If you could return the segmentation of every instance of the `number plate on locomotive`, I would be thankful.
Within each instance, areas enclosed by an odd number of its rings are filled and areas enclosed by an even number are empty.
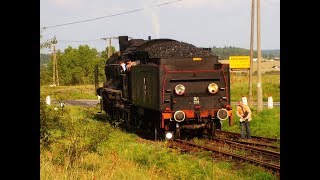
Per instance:
[[[199,97],[195,97],[193,98],[194,100],[193,99],[194,104],[199,104],[200,102],[199,101]]]

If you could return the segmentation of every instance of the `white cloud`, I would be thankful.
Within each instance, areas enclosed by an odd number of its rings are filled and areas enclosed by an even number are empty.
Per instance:
[[[178,3],[176,3],[177,7],[182,8],[195,8],[207,6],[211,6],[220,7],[224,4],[225,4],[225,1],[223,0],[186,0],[182,1]]]
[[[251,4],[251,0],[181,0],[183,1],[176,2],[172,4],[167,5],[169,6],[173,6],[179,8],[187,8],[185,9],[198,8],[208,7],[215,8],[224,8],[226,9],[236,7],[241,7],[249,3]],[[280,0],[261,0],[260,3],[264,6],[279,6],[280,4]],[[173,2],[169,0],[160,0],[152,3],[155,4],[159,4],[169,2]]]
[[[183,0],[172,4],[171,5],[178,8],[187,8],[187,9],[191,8],[195,8],[208,7],[219,8],[236,5],[241,3],[241,0]],[[172,2],[167,0],[162,0],[158,3]]]
[[[80,7],[81,7],[85,4],[85,0],[50,0],[53,5],[64,8]]]

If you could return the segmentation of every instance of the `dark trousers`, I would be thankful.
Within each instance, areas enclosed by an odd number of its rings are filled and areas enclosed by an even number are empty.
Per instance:
[[[251,138],[250,133],[250,122],[247,120],[243,122],[240,122],[241,126],[241,138],[245,139],[245,138],[249,139]]]

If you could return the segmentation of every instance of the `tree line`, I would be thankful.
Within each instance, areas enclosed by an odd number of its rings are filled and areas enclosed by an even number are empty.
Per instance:
[[[219,59],[225,59],[225,60],[229,59],[229,56],[242,56],[246,55],[246,56],[250,55],[250,50],[248,49],[236,47],[226,46],[224,47],[213,47],[211,48],[211,52],[219,57]],[[280,50],[278,49],[274,50],[261,50],[261,54],[262,58],[269,59],[273,59],[276,57],[280,57]],[[254,51],[254,58],[258,57],[257,56],[257,51]]]
[[[59,81],[60,85],[71,85],[90,84],[94,84],[94,71],[95,65],[98,65],[98,78],[101,83],[104,79],[104,68],[105,62],[108,56],[107,52],[108,53],[107,49],[99,53],[95,48],[91,48],[87,45],[80,45],[77,49],[70,46],[63,51],[57,51],[56,56],[58,64]],[[53,69],[52,64],[52,54],[40,54],[40,85],[47,85],[52,84]],[[219,56],[219,59],[228,59],[232,55],[249,55],[249,50],[247,49],[229,46],[229,47],[218,48],[216,47],[211,48],[212,53]],[[263,58],[270,59],[280,56],[280,50],[263,50],[262,53]],[[115,47],[112,46],[112,53],[116,52],[115,51]],[[256,57],[257,53],[255,50],[254,57]]]
[[[100,54],[95,48],[91,48],[87,45],[80,45],[77,49],[70,46],[63,51],[62,53],[59,49],[56,54],[57,64],[59,76],[59,85],[71,85],[90,84],[94,84],[94,71],[95,65],[98,65],[98,76],[99,82],[102,82],[104,78],[104,69],[106,57],[108,56],[107,51],[102,51]],[[40,62],[46,62],[46,65],[40,65],[40,85],[47,85],[52,84],[53,68],[52,61],[52,57],[50,54],[49,56],[49,60],[43,60]],[[115,48],[112,46],[112,53],[115,53]],[[48,56],[41,56],[44,57],[48,57]]]

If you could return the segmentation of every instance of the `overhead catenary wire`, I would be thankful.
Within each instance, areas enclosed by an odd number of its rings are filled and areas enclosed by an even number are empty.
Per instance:
[[[46,29],[52,28],[64,26],[75,24],[86,22],[88,22],[105,18],[110,18],[112,17],[121,15],[135,12],[141,11],[145,9],[146,8],[138,8],[140,9],[136,9],[123,12],[109,15],[103,16],[98,17],[84,20],[71,22],[67,23],[66,23],[55,25],[43,27],[41,28]],[[176,1],[167,2],[152,6],[150,6],[151,8],[158,7],[174,3],[179,2],[184,0],[174,0]]]
[[[104,41],[109,38],[117,39],[119,37],[108,37],[106,38],[93,39],[89,40],[63,40],[55,39],[56,41],[55,45],[56,44],[67,44],[82,43],[87,43],[101,41],[101,42]],[[53,39],[48,39],[46,40],[42,40],[45,41],[50,41]],[[132,39],[130,36],[129,39]],[[49,51],[51,52],[50,48]]]

